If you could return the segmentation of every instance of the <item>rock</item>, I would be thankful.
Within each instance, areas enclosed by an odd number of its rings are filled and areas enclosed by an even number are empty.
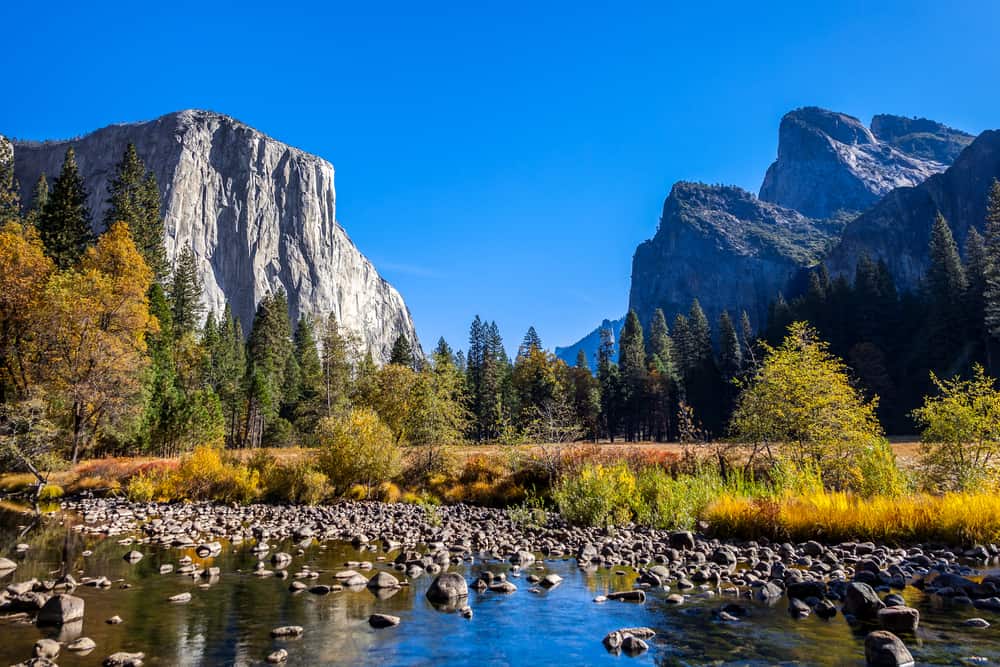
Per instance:
[[[279,142],[230,117],[207,111],[185,110],[146,122],[112,125],[72,141],[15,143],[17,177],[25,187],[26,200],[40,173],[58,174],[67,147],[74,146],[89,198],[88,203],[94,222],[103,220],[108,180],[130,141],[160,185],[168,259],[172,266],[180,248],[193,246],[205,310],[220,313],[228,302],[245,331],[250,331],[256,307],[263,297],[282,289],[286,292],[293,322],[306,313],[323,316],[334,311],[344,332],[359,336],[362,347],[372,350],[377,363],[388,361],[394,341],[402,334],[418,349],[416,332],[404,300],[356,247],[336,219],[334,168],[329,162]]]
[[[271,560],[272,565],[277,568],[283,568],[288,566],[292,561],[292,557],[290,554],[283,552],[279,552],[272,555]]]
[[[402,587],[399,580],[391,574],[384,571],[380,571],[367,582],[367,587],[371,589],[394,589]]]
[[[160,574],[168,574],[173,572],[174,566],[171,564],[164,564],[160,566],[159,571]]]
[[[847,583],[842,611],[863,620],[872,620],[876,618],[878,613],[885,605],[878,597],[874,590],[868,584],[856,582]]]
[[[284,649],[279,649],[267,655],[266,662],[273,664],[277,664],[286,662],[288,657],[288,652]]]
[[[17,563],[9,559],[4,557],[0,557],[0,572],[6,574],[14,570],[18,567]]]
[[[401,621],[400,617],[381,613],[374,613],[369,618],[369,624],[373,627],[379,629],[391,627],[399,625]]]
[[[437,576],[431,584],[427,591],[426,596],[432,603],[438,603],[443,604],[452,603],[468,596],[468,585],[464,578],[460,574],[448,572],[445,572]]]
[[[57,594],[50,598],[40,610],[36,621],[39,626],[57,626],[67,624],[73,621],[82,620],[84,615],[85,604],[83,599],[67,594]]]
[[[114,615],[106,620],[105,622],[110,625],[115,625],[123,623],[123,619],[118,615]]]
[[[543,587],[549,588],[553,588],[557,586],[562,583],[563,579],[561,576],[555,573],[549,573],[542,578],[540,582]]]
[[[789,601],[789,606],[788,610],[790,615],[794,618],[800,619],[808,617],[812,611],[808,604],[796,598],[791,598]]]
[[[903,606],[894,606],[882,609],[877,612],[877,618],[881,625],[888,631],[899,634],[914,634],[919,624],[919,611],[914,608]]]
[[[60,648],[60,643],[52,639],[44,638],[37,641],[36,642],[33,649],[34,656],[37,657],[52,660],[59,656]]]
[[[212,542],[200,545],[196,549],[197,555],[201,558],[206,558],[218,556],[222,551],[222,545],[218,542]]]
[[[524,567],[532,564],[536,561],[534,554],[528,551],[522,550],[514,553],[509,559],[512,564]]]
[[[106,657],[102,663],[103,667],[142,667],[145,654],[141,652],[130,653],[128,652],[117,652]]]
[[[509,581],[499,581],[489,586],[490,591],[503,594],[509,594],[517,591],[516,585]]]
[[[138,562],[143,559],[143,554],[137,551],[133,550],[126,553],[123,557],[125,561],[133,564]]]
[[[669,544],[671,548],[681,550],[694,550],[696,545],[694,535],[689,531],[679,531],[672,533],[669,537]]]
[[[824,599],[818,602],[815,607],[814,610],[817,616],[824,619],[830,619],[836,616],[838,611],[836,605],[829,600]]]
[[[958,624],[963,627],[978,628],[984,629],[990,627],[990,623],[984,619],[976,617],[977,618],[973,618],[967,619]]]
[[[172,603],[184,603],[189,602],[192,598],[191,592],[184,592],[169,597],[168,600]]]
[[[74,652],[81,653],[93,651],[96,647],[96,643],[89,637],[80,637],[70,642],[66,645],[66,649]]]
[[[303,635],[304,631],[302,626],[282,626],[272,629],[270,633],[271,637],[276,638],[299,637]]]
[[[869,667],[902,667],[914,664],[912,655],[900,639],[890,632],[881,630],[869,633],[865,640],[865,650],[866,662]]]
[[[462,618],[471,619],[473,616],[473,612],[472,608],[466,605],[460,608],[459,613],[464,617]]]
[[[629,590],[631,591],[612,592],[607,595],[607,599],[610,600],[626,602],[645,602],[646,596],[644,591],[640,590]]]
[[[626,635],[622,643],[621,649],[624,654],[631,656],[638,655],[648,650],[648,643],[641,639],[632,635]]]
[[[683,596],[679,594],[669,594],[665,599],[665,603],[673,605],[678,605],[683,604],[684,600]]]
[[[753,597],[759,601],[770,603],[774,603],[782,597],[783,591],[775,583],[768,582],[756,589]]]

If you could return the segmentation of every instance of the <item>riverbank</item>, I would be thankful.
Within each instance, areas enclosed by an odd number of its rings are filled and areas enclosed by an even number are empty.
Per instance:
[[[52,575],[41,544],[8,555],[19,567],[5,579],[16,585],[3,594],[4,610],[33,616],[52,594],[65,593],[88,600],[81,630],[100,638],[99,655],[118,649],[174,664],[208,664],[171,660],[170,651],[204,651],[205,647],[174,645],[161,632],[146,636],[136,630],[151,618],[186,624],[181,638],[204,624],[198,617],[223,597],[230,601],[224,614],[250,612],[270,625],[240,623],[241,646],[254,647],[240,664],[257,664],[281,649],[290,664],[316,664],[305,642],[331,642],[345,650],[341,656],[323,650],[321,664],[401,664],[439,656],[441,664],[461,664],[465,656],[446,648],[487,630],[495,636],[493,660],[535,657],[535,664],[557,664],[569,654],[589,665],[616,651],[612,635],[608,654],[602,640],[623,628],[651,627],[637,660],[684,659],[689,665],[721,660],[842,664],[863,657],[865,636],[880,629],[895,632],[922,663],[952,663],[973,653],[1000,657],[982,629],[1000,620],[1000,579],[992,574],[1000,551],[993,544],[965,551],[927,543],[900,548],[869,542],[822,543],[721,540],[690,532],[634,528],[584,528],[568,526],[554,512],[534,524],[503,510],[462,505],[435,507],[348,501],[321,506],[130,503],[121,499],[90,498],[65,501],[65,512],[49,517],[38,530],[49,537],[70,576]],[[459,573],[469,591],[454,604],[430,605],[426,595],[440,573]],[[266,638],[278,624],[303,626],[306,639]],[[402,619],[397,630],[374,630],[368,623],[377,613]],[[235,640],[206,628],[193,631],[215,638],[214,652]],[[362,644],[343,647],[343,636],[357,636]],[[467,609],[471,619],[439,611]],[[121,626],[103,623],[113,613],[122,619]],[[22,625],[11,633],[35,633]],[[512,613],[521,625],[508,625]]]

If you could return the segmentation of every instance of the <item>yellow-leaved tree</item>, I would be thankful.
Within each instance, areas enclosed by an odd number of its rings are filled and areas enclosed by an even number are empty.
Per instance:
[[[119,421],[138,407],[137,399],[142,391],[142,375],[149,363],[146,353],[146,334],[157,329],[157,321],[149,312],[147,295],[153,276],[135,245],[125,223],[116,223],[110,227],[86,253],[79,266],[52,275],[45,288],[37,319],[37,334],[42,344],[39,369],[49,395],[56,397],[69,432],[72,461],[77,462],[81,451],[91,443],[103,426]]]
[[[43,245],[34,227],[9,222],[0,229],[0,361],[0,402],[22,399],[26,397],[31,387],[30,360],[34,330],[33,323],[43,297],[45,287],[56,267],[45,253]]]
[[[826,487],[843,490],[852,490],[867,494],[901,492],[904,482],[876,416],[877,397],[869,401],[851,384],[845,364],[829,352],[827,344],[819,339],[817,332],[803,321],[791,324],[781,345],[775,348],[764,344],[765,360],[741,393],[731,423],[732,434],[737,441],[751,446],[751,459],[764,453],[779,462],[820,474]]]

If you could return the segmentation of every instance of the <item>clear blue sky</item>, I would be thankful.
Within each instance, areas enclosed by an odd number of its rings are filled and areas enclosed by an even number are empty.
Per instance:
[[[678,3],[356,3],[237,3],[228,8],[216,2],[87,3],[11,1],[0,6],[5,63],[0,101],[0,133],[35,139],[74,136],[114,122],[148,119],[181,108],[207,108],[232,115],[277,138],[330,160],[337,168],[338,217],[356,243],[405,297],[427,349],[443,334],[455,347],[465,347],[469,323],[475,314],[497,320],[511,349],[533,323],[547,346],[571,343],[606,317],[618,317],[626,309],[632,253],[655,230],[663,198],[677,179],[733,183],[755,191],[776,150],[778,120],[785,111],[803,105],[825,106],[869,120],[877,112],[930,117],[973,132],[1000,126],[1000,2]]]

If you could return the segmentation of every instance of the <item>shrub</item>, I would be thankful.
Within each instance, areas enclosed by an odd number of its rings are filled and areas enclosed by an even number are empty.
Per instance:
[[[302,462],[279,464],[271,457],[270,462],[261,460],[248,462],[248,466],[253,470],[255,465],[261,466],[264,471],[261,475],[267,499],[276,502],[289,502],[298,504],[313,505],[318,504],[332,493],[327,476],[310,464]]]
[[[386,481],[379,485],[376,490],[376,494],[379,500],[388,503],[395,503],[399,501],[401,494],[399,487],[394,483]]]
[[[40,491],[38,498],[39,501],[51,501],[59,499],[64,495],[64,491],[61,486],[53,484],[45,484]]]
[[[151,502],[157,494],[158,483],[148,473],[139,473],[130,479],[126,487],[126,496],[130,502],[145,503]]]
[[[913,412],[913,417],[922,428],[923,451],[922,462],[927,486],[943,490],[960,490],[973,489],[990,480],[993,465],[1000,454],[1000,393],[994,387],[995,381],[986,375],[982,366],[976,365],[971,379],[940,380],[932,372],[931,377],[939,395],[926,397],[923,406]]]
[[[684,475],[674,478],[661,468],[649,466],[641,470],[637,478],[637,493],[633,500],[633,509],[637,523],[660,528],[693,528],[701,513],[711,500],[722,491],[722,481],[718,476],[706,472],[696,476]]]
[[[619,463],[609,466],[598,464],[585,464],[578,473],[564,476],[557,484],[553,492],[553,497],[563,517],[569,522],[580,525],[601,526],[628,522],[632,515],[632,504],[637,488],[637,479],[627,465]]]
[[[352,484],[362,484],[367,492],[379,483],[390,480],[400,473],[402,466],[401,451],[389,429],[374,410],[362,408],[352,410],[346,417],[322,419],[318,424],[316,438],[320,449],[319,466],[337,490],[344,491]]]
[[[361,484],[353,484],[348,490],[346,494],[348,498],[359,501],[367,499],[368,494],[368,490],[366,486]]]
[[[166,499],[214,500],[222,502],[237,502],[245,504],[254,501],[260,494],[260,476],[258,472],[236,461],[225,458],[219,450],[211,446],[203,445],[196,447],[190,454],[183,456],[176,470],[166,481],[164,490]]]

